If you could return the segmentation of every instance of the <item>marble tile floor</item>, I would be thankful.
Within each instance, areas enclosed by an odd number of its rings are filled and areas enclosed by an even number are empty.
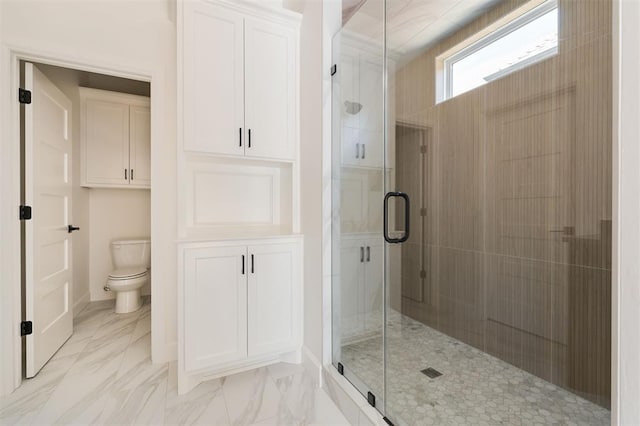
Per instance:
[[[537,377],[395,311],[391,311],[388,316],[387,345],[388,366],[387,373],[388,384],[386,405],[389,417],[398,425],[610,425],[610,411],[588,401],[568,391]],[[347,369],[354,373],[376,393],[380,394],[383,384],[382,365],[383,361],[382,338],[376,337],[342,347],[342,362]],[[434,368],[443,375],[432,379],[420,372],[427,367]]]
[[[282,363],[202,383],[186,395],[177,395],[176,363],[153,365],[150,358],[150,302],[147,297],[142,308],[136,312],[128,314],[114,314],[112,301],[91,303],[75,317],[73,335],[33,379],[28,379],[12,394],[0,399],[0,425],[90,424],[108,425],[348,425],[347,421],[323,390],[319,389],[315,381],[302,366]]]

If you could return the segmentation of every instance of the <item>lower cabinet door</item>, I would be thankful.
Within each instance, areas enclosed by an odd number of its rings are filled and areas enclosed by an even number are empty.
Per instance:
[[[245,245],[235,247],[211,247],[186,249],[184,256],[184,320],[185,370],[192,371],[220,364],[246,359],[247,355],[247,269],[246,261],[247,249]]]
[[[298,245],[293,243],[248,246],[248,352],[250,357],[294,348],[298,345],[300,321],[299,308],[301,303],[299,278],[300,264]]]

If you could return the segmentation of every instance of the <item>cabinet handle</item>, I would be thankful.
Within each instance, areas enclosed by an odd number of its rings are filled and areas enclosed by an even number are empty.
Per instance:
[[[127,170],[125,167],[124,172],[124,177],[126,181],[127,179]]]
[[[356,146],[356,159],[359,159],[359,145],[361,144],[357,143]]]
[[[253,275],[254,271],[254,256],[252,253],[251,258],[251,272]]]
[[[251,148],[251,129],[248,129],[248,148]]]
[[[366,149],[365,151],[366,146],[367,145],[363,143],[362,146],[362,159],[365,159]]]
[[[132,168],[130,172],[131,180],[134,180],[134,171]]]
[[[242,128],[239,128],[239,146],[242,147]]]
[[[242,275],[246,274],[245,273],[245,255],[242,255]]]
[[[370,246],[367,246],[366,251],[367,251],[366,260],[368,262],[370,262]]]
[[[360,249],[360,262],[363,263],[364,261],[364,247],[361,246]]]

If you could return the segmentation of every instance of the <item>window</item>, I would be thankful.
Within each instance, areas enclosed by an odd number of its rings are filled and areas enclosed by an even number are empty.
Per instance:
[[[533,64],[556,54],[558,47],[558,13],[557,0],[551,0],[508,19],[506,23],[498,23],[498,28],[479,38],[474,37],[475,41],[462,43],[439,57],[437,61],[440,67],[441,85],[438,102],[451,98]]]

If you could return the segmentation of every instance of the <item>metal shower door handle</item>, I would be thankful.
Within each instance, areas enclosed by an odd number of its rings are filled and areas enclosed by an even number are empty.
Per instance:
[[[384,196],[383,211],[384,215],[383,220],[383,235],[385,240],[389,243],[397,244],[398,243],[402,243],[408,240],[410,235],[410,201],[409,197],[406,193],[400,192],[389,192]],[[388,231],[388,221],[389,217],[388,210],[388,200],[393,197],[398,197],[404,199],[405,203],[405,231],[403,236],[399,238],[390,238]]]

